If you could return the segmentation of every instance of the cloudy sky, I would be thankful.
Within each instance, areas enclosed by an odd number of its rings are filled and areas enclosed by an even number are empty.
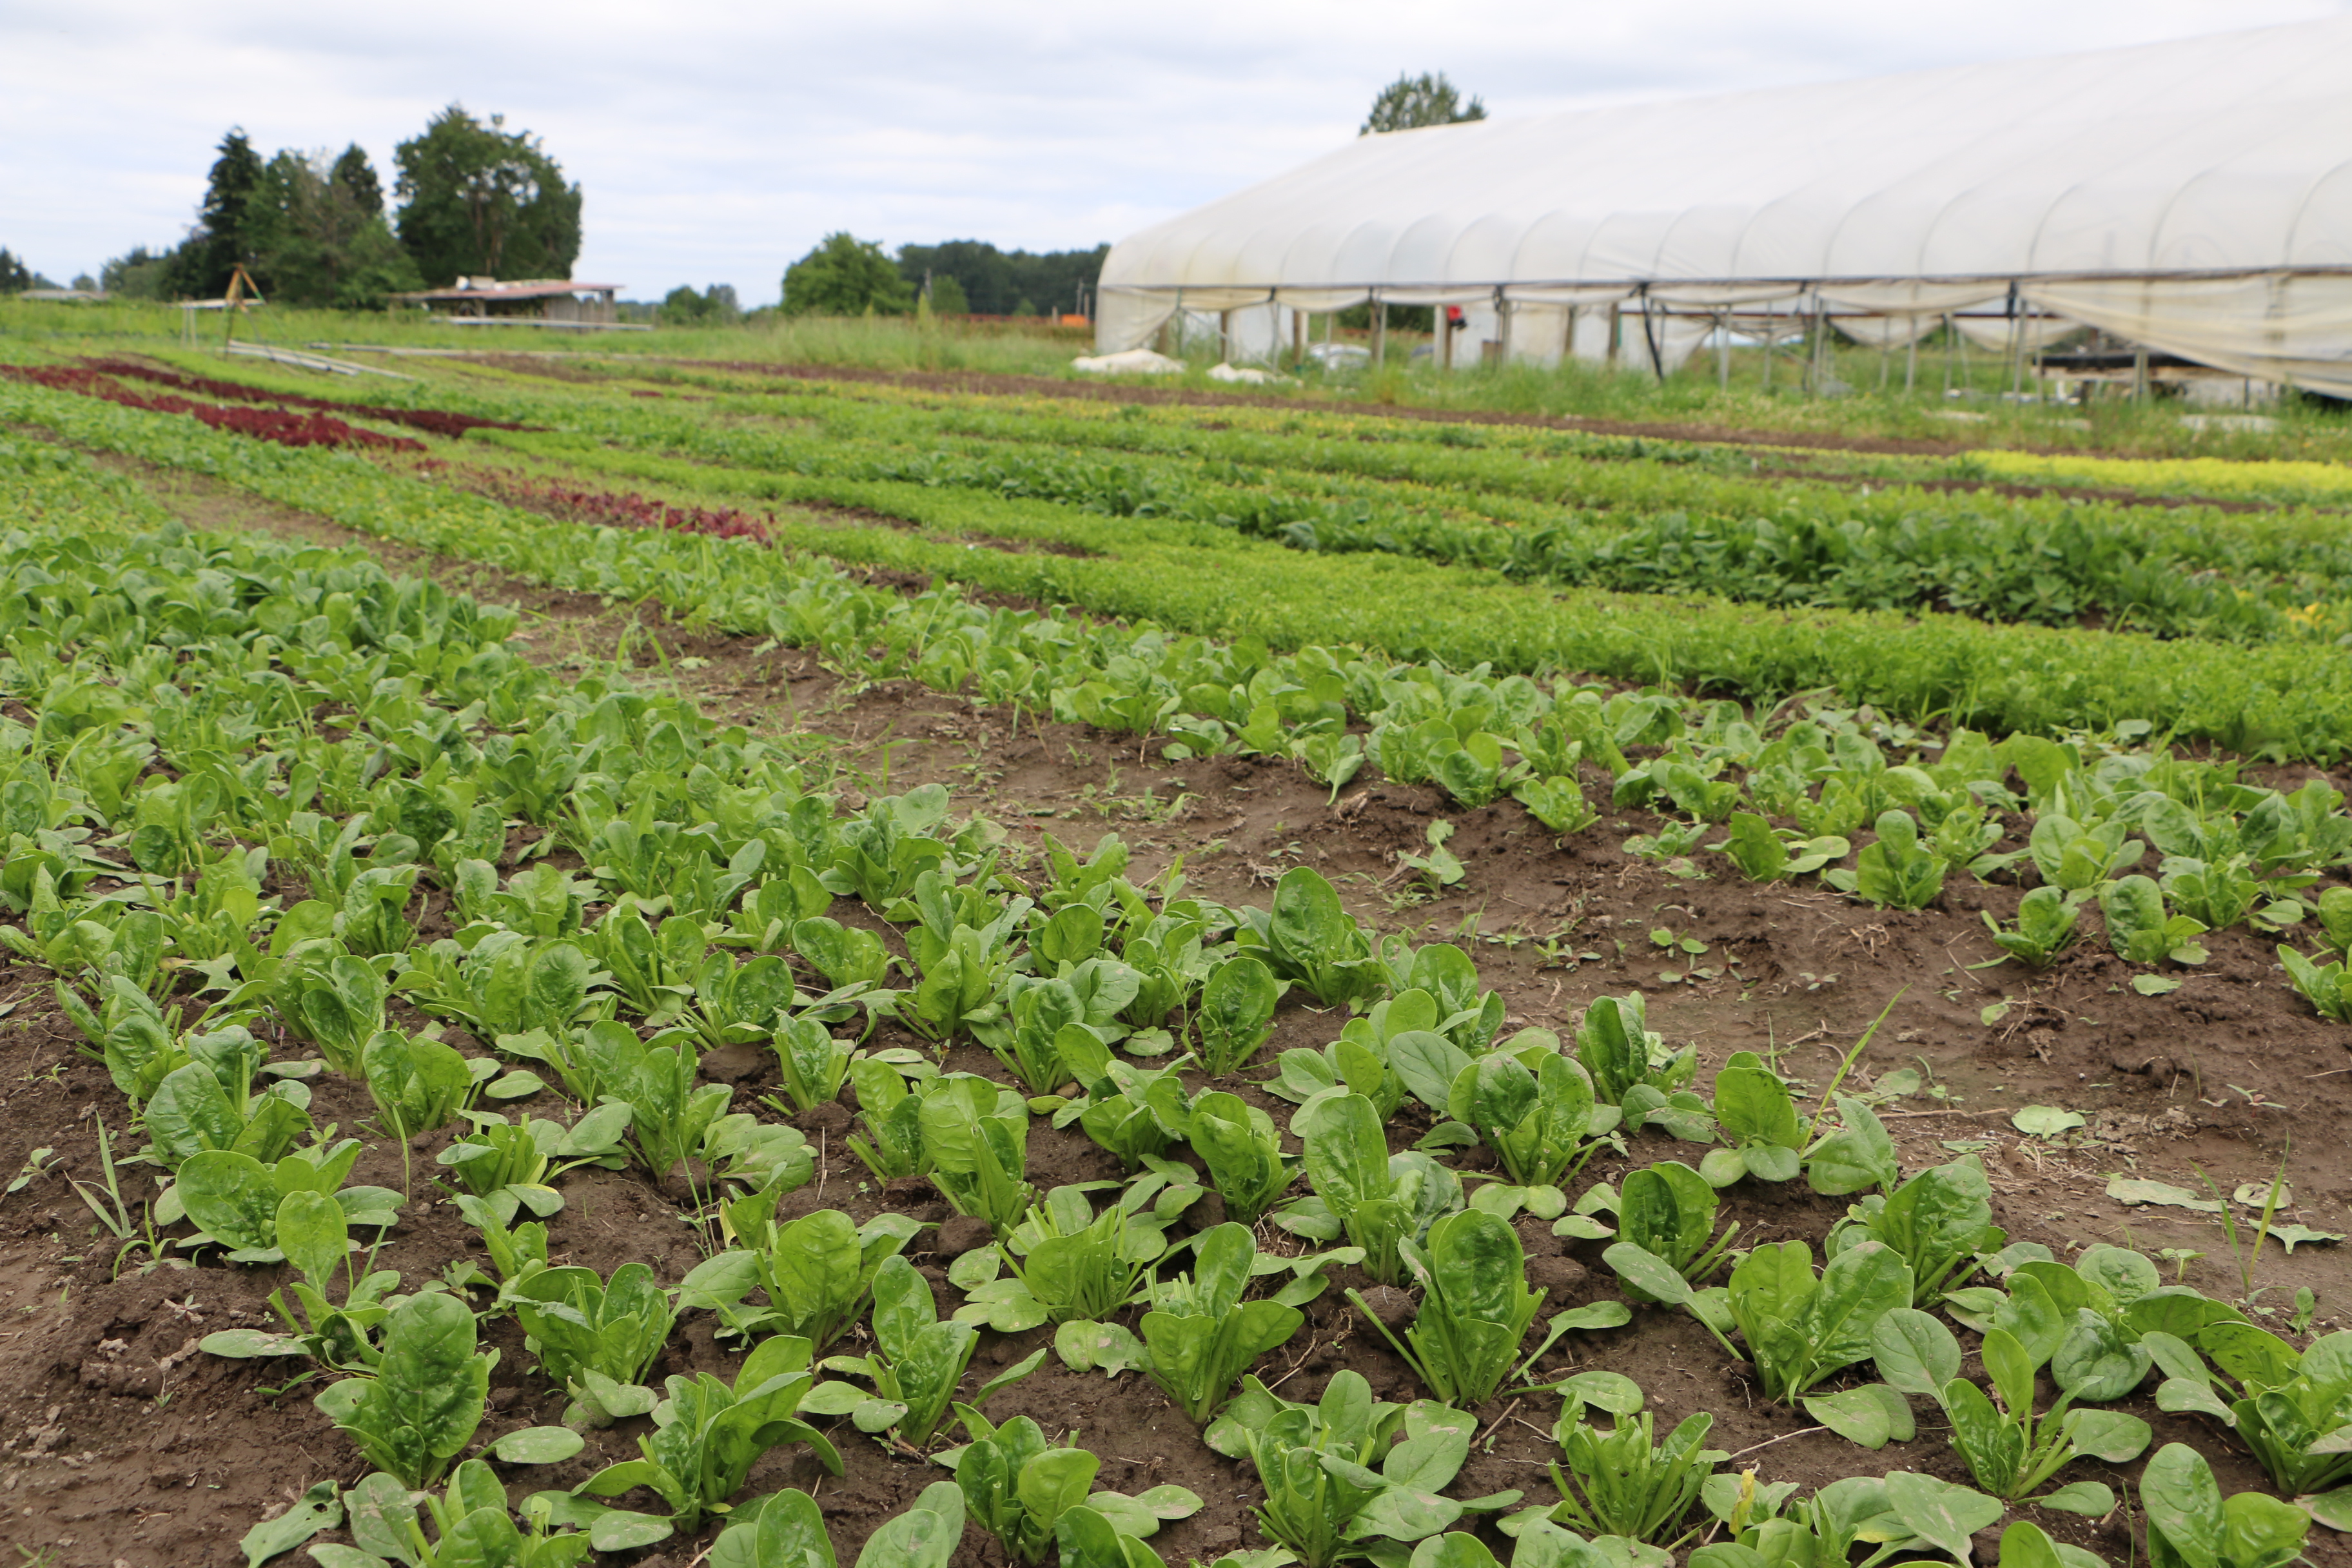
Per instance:
[[[733,282],[747,304],[775,300],[783,266],[836,227],[889,245],[971,237],[1033,249],[1090,246],[1278,172],[1350,139],[1377,88],[1401,72],[1442,68],[1498,116],[1781,85],[2183,37],[2337,14],[2338,0],[1457,0],[1444,6],[1383,0],[1202,0],[1174,11],[1058,0],[859,5],[676,0],[659,8],[588,1],[350,7],[283,0],[196,7],[154,0],[0,1],[0,243],[61,280],[140,244],[175,244],[190,222],[221,133],[240,123],[260,149],[365,147],[391,186],[393,149],[451,100],[533,132],[585,191],[585,246],[574,273],[655,299],[677,283]]]

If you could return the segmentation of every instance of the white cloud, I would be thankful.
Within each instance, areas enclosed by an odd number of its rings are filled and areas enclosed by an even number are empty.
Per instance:
[[[391,11],[268,0],[205,12],[143,0],[100,0],[35,17],[20,5],[0,15],[0,241],[56,278],[87,270],[135,244],[172,244],[191,222],[220,134],[241,123],[260,149],[366,147],[390,186],[393,148],[451,100],[535,132],[586,192],[586,244],[576,271],[651,298],[679,283],[733,282],[747,300],[772,300],[783,265],[835,227],[894,244],[971,237],[1038,249],[1103,241],[1302,162],[1351,137],[1374,90],[1402,70],[1443,69],[1501,116],[1617,100],[1685,96],[2174,37],[2333,14],[2327,0],[2081,0],[2063,7],[2001,0],[1888,6],[1854,0],[1790,0],[1769,8],[1727,0],[1655,0],[1649,4],[1469,0],[1442,7],[1375,0],[1204,1],[1177,12],[1021,0],[982,8],[918,0],[887,7],[679,0],[658,10],[594,0],[484,6],[428,0]]]

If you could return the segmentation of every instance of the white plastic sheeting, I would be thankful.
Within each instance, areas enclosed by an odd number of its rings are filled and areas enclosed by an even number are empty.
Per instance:
[[[1103,270],[1097,339],[1106,351],[1143,343],[1175,310],[1280,305],[1320,312],[1363,301],[1493,307],[1497,299],[1596,308],[1638,294],[1677,312],[1779,300],[1907,318],[1886,331],[1900,342],[1948,311],[2024,303],[2231,370],[2352,394],[2352,16],[2155,45],[1675,102],[1470,123],[1363,138],[1304,167],[1139,232],[1113,247]]]

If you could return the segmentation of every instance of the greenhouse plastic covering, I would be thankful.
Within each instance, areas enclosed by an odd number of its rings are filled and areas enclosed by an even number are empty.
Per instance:
[[[2352,395],[2352,17],[2152,45],[1704,99],[1369,135],[1306,166],[1144,230],[1112,247],[1103,270],[1097,343],[1105,353],[1144,344],[1172,313],[1276,305],[1318,313],[1363,302],[1546,306],[1549,318],[1646,299],[1652,310],[1817,310],[1891,317],[1870,338],[1901,342],[1951,310],[2058,316],[2222,369]]]

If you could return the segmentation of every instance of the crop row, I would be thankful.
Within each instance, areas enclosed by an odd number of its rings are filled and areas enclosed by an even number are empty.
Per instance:
[[[315,1400],[375,1471],[254,1532],[261,1556],[347,1520],[353,1544],[313,1547],[321,1563],[568,1563],[727,1520],[712,1561],[760,1568],[833,1560],[821,1513],[803,1492],[740,1496],[761,1453],[793,1443],[840,1470],[827,1419],[954,1471],[868,1542],[862,1561],[945,1563],[969,1518],[1022,1563],[1151,1568],[1146,1537],[1200,1505],[1181,1488],[1095,1491],[1096,1457],[983,1408],[1048,1354],[1044,1347],[958,1401],[979,1334],[1045,1328],[1074,1371],[1140,1371],[1257,1482],[1265,1563],[1482,1565],[1488,1549],[1459,1524],[1492,1514],[1526,1563],[1664,1568],[1701,1510],[1728,1531],[1702,1568],[1941,1552],[1968,1562],[1969,1538],[2022,1503],[2103,1517],[2119,1500],[2067,1465],[2136,1458],[2152,1433],[2113,1405],[2161,1371],[2160,1406],[2208,1415],[2321,1518],[2343,1518],[2346,1334],[2296,1348],[2122,1248],[2093,1248],[2070,1266],[1992,1227],[1985,1173],[1971,1158],[1904,1175],[1871,1104],[1830,1084],[1808,1116],[1769,1064],[1739,1052],[1699,1092],[1696,1050],[1670,1051],[1633,997],[1596,1002],[1570,1044],[1540,1028],[1502,1035],[1503,1005],[1463,952],[1367,931],[1314,870],[1293,869],[1265,909],[1228,908],[1132,879],[1116,837],[1018,874],[985,820],[952,823],[936,785],[842,814],[796,754],[599,673],[565,687],[502,645],[514,617],[341,552],[185,533],[20,531],[0,554],[9,691],[33,722],[7,722],[5,941],[58,974],[58,1000],[127,1100],[168,1187],[118,1257],[213,1247],[232,1266],[283,1269],[279,1329],[215,1331],[212,1354],[309,1360],[332,1379]],[[1975,1488],[1899,1470],[1816,1492],[1722,1471],[1701,1414],[1656,1442],[1640,1388],[1618,1373],[1538,1372],[1561,1340],[1630,1321],[1621,1301],[1541,1315],[1511,1217],[1524,1210],[1607,1249],[1628,1299],[1687,1310],[1780,1403],[1869,1448],[1916,1435],[1915,1397],[1942,1410]],[[858,1089],[857,1155],[879,1180],[924,1175],[994,1242],[956,1260],[950,1316],[905,1258],[912,1220],[774,1213],[814,1172],[805,1140],[699,1079],[704,1051],[751,1044],[776,1052],[789,1112]],[[485,1251],[408,1289],[355,1235],[397,1225],[404,1194],[348,1183],[361,1147],[311,1126],[309,1086],[326,1072],[362,1084],[392,1138],[459,1128],[436,1159]],[[1312,1405],[1286,1402],[1250,1374],[1342,1265],[1421,1293],[1389,1335],[1429,1397],[1390,1405],[1345,1372]],[[679,1280],[560,1265],[566,1170],[706,1171],[693,1205],[708,1256]],[[2153,1551],[2242,1568],[2273,1568],[2299,1550],[2310,1513],[2259,1493],[2221,1499],[2206,1460],[2178,1444],[2150,1460],[2139,1488]],[[1554,1501],[1447,1496],[1477,1428],[1469,1412],[1504,1391],[1560,1399]],[[1733,1251],[1717,1191],[1798,1179],[1857,1201],[1818,1264],[1802,1240]],[[1274,1063],[1296,1153],[1265,1110],[1205,1085],[1259,1056],[1285,991],[1355,1015],[1337,1040]],[[571,1415],[477,1447],[491,1358],[480,1338],[509,1317]],[[1129,1173],[1114,1195],[1030,1185],[1025,1144],[1037,1115],[1080,1129]],[[499,1464],[562,1464],[595,1427],[651,1414],[640,1455],[511,1506]],[[709,1311],[743,1356],[735,1375],[643,1381],[685,1311]],[[2018,1520],[2003,1554],[2084,1568],[2098,1560]],[[485,1054],[390,1026],[394,995],[464,1032]],[[1616,1187],[1568,1188],[1601,1148],[1649,1156]],[[15,483],[97,498],[76,466],[25,462]],[[1438,1120],[1416,1148],[1391,1152],[1385,1129],[1409,1097]],[[429,888],[452,903],[457,933],[421,944],[413,925]],[[989,1049],[1011,1081],[940,1069],[949,1045]],[[1262,1216],[1324,1251],[1265,1255],[1249,1227]],[[1473,1144],[1500,1170],[1473,1192],[1443,1154]],[[289,905],[263,894],[273,861],[310,893]],[[1979,1338],[1980,1386],[1948,1320]],[[898,930],[896,956],[844,904]],[[514,828],[542,835],[519,866],[506,853]],[[1188,1221],[1213,1189],[1225,1219]]]
[[[0,366],[0,374],[41,386],[101,399],[125,407],[192,416],[209,427],[288,447],[358,447],[423,452],[424,443],[353,426],[329,414],[314,411],[303,415],[277,408],[251,408],[195,402],[169,394],[146,395],[132,391],[110,375],[82,366]]]
[[[1931,608],[1997,620],[2070,626],[2091,615],[2129,629],[2240,640],[2341,635],[2352,562],[2337,530],[2149,515],[2145,509],[1952,496],[1904,488],[1863,494],[1828,485],[1738,479],[1642,463],[1530,462],[1517,454],[1482,465],[1438,446],[1374,447],[1392,483],[1368,485],[1318,474],[1357,444],[1328,438],[1202,436],[1201,454],[1095,456],[1136,422],[1101,418],[982,419],[961,409],[944,416],[799,395],[783,401],[791,413],[824,407],[820,428],[782,431],[616,405],[572,407],[564,424],[624,449],[671,452],[756,473],[901,482],[1036,500],[1115,517],[1166,517],[1214,524],[1305,551],[1381,552],[1492,569],[1523,580],[1643,592],[1704,591],[1750,603],[1855,608]],[[519,444],[560,453],[563,442]]]
[[[521,424],[430,409],[389,406],[326,399],[296,393],[269,390],[237,382],[173,373],[140,361],[108,357],[80,360],[78,366],[100,375],[144,381],[199,395],[233,402],[263,403],[362,416],[401,425],[452,439],[462,437],[468,430],[485,428],[517,430],[529,428]]]
[[[1824,870],[1832,883],[1880,906],[1915,909],[1937,899],[1947,876],[2033,873],[2040,882],[2012,938],[2021,957],[2043,964],[2077,937],[2079,910],[2095,900],[2112,946],[2137,963],[2202,962],[2195,936],[2242,923],[2281,931],[2319,916],[2325,942],[2340,950],[2347,935],[2338,909],[2309,889],[2352,858],[2352,826],[2339,795],[2315,781],[2291,796],[2239,783],[2231,769],[2147,752],[2020,734],[1996,747],[1964,729],[1943,742],[1897,730],[1894,757],[1846,710],[1762,729],[1729,702],[1687,710],[1674,701],[1425,667],[1391,666],[1319,647],[1280,658],[1259,645],[1215,645],[1003,609],[983,610],[940,593],[911,600],[799,570],[773,553],[740,542],[689,542],[618,530],[590,534],[527,521],[433,516],[424,528],[394,508],[414,481],[373,478],[378,510],[362,486],[257,485],[278,500],[319,505],[341,520],[456,553],[490,559],[541,581],[668,602],[674,612],[819,647],[860,668],[1113,729],[1164,736],[1185,754],[1237,751],[1296,757],[1337,789],[1370,763],[1401,783],[1432,782],[1469,806],[1513,795],[1554,833],[1581,830],[1597,817],[1581,774],[1600,768],[1612,805],[1649,805],[1687,820],[1638,847],[1666,859],[1696,850],[1717,824],[1727,836],[1712,846],[1759,881]],[[2305,991],[2331,1016],[2352,1009],[2338,963],[2294,971]],[[2031,812],[2026,843],[2007,847],[1999,812]],[[2153,847],[2156,876],[2134,869]]]
[[[713,411],[659,409],[568,389],[545,395],[531,417],[625,449],[679,453],[760,475],[908,482],[1040,501],[1111,516],[1191,519],[1308,551],[1384,552],[1495,570],[1521,580],[1643,592],[1709,591],[1743,603],[1854,608],[1931,608],[1993,620],[2065,626],[2094,616],[2116,627],[2242,641],[2342,636],[2352,563],[2333,519],[2236,515],[1946,494],[1907,486],[1847,486],[1735,473],[1755,466],[1746,454],[1562,433],[1428,426],[1330,416],[1297,416],[1247,431],[1081,410],[1046,400],[944,399],[935,407],[872,389],[794,389],[779,395],[720,396]],[[525,445],[560,452],[576,440]],[[778,416],[808,427],[778,430]]]

